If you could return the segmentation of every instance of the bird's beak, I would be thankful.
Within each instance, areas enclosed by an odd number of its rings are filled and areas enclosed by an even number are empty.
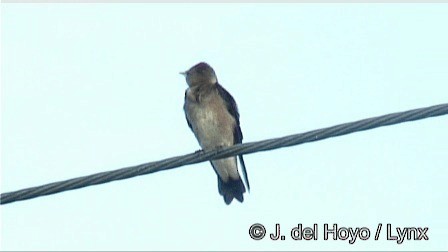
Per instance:
[[[178,73],[184,76],[188,75],[187,74],[186,70],[185,72],[182,72]]]

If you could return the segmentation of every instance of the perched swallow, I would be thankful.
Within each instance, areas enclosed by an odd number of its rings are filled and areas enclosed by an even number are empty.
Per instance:
[[[217,77],[213,69],[206,63],[202,62],[181,73],[186,77],[186,81],[189,87],[185,92],[185,98],[184,109],[188,125],[193,132],[203,150],[209,150],[216,149],[242,143],[243,135],[240,127],[239,116],[237,105],[234,99],[218,82]],[[212,160],[211,163],[218,177],[218,191],[223,197],[226,204],[230,204],[234,198],[241,202],[244,200],[243,195],[246,191],[245,187],[238,171],[238,167],[236,157],[230,157],[217,160]],[[246,169],[242,155],[239,156],[242,171],[248,190],[250,190]]]

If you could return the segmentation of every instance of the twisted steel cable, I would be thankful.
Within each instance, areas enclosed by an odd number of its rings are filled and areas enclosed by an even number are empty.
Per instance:
[[[193,164],[214,159],[218,159],[241,154],[247,154],[291,146],[309,142],[319,141],[328,138],[395,124],[448,114],[448,103],[438,105],[385,115],[356,121],[293,135],[271,139],[241,144],[216,150],[206,151],[168,158],[163,160],[119,169],[61,181],[1,194],[0,199],[1,204],[6,204],[14,202],[81,188],[129,178],[175,168],[186,165]]]

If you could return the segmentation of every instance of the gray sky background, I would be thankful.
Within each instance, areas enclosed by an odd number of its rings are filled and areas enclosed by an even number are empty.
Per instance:
[[[182,108],[186,83],[180,72],[201,61],[208,62],[216,71],[220,83],[236,98],[240,111],[244,143],[302,132],[374,116],[448,102],[448,83],[448,5],[430,4],[77,4],[1,4],[1,172],[1,193],[198,151],[199,146],[186,123]],[[446,116],[392,126],[302,145],[245,156],[252,190],[243,204],[236,202],[227,207],[218,193],[216,175],[208,162],[130,179],[1,206],[1,250],[277,250],[422,250],[448,250],[448,206],[447,202],[448,120]],[[428,227],[429,241],[387,241],[384,227],[378,242],[374,238],[377,223],[391,223],[393,227]],[[346,241],[323,240],[323,223],[336,223],[341,227],[368,227],[371,232],[371,239],[350,244]],[[308,226],[318,224],[318,241],[293,241],[288,231],[299,223]],[[266,226],[268,234],[262,241],[253,241],[248,234],[249,226],[258,222]],[[286,241],[273,241],[268,238],[276,223],[280,224]]]

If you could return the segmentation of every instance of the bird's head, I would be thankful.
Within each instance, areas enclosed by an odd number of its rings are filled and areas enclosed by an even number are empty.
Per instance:
[[[187,84],[190,86],[196,86],[206,84],[216,84],[217,82],[217,78],[215,73],[212,67],[206,63],[205,62],[201,62],[192,67],[189,70],[179,73],[185,76]]]

